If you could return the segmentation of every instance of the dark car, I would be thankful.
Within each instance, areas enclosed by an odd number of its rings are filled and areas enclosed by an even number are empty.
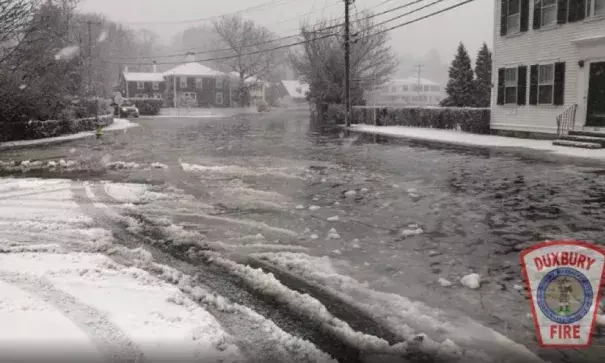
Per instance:
[[[139,110],[134,104],[127,100],[126,100],[122,103],[121,107],[114,103],[114,115],[119,115],[122,117],[135,117],[135,118],[139,117]]]

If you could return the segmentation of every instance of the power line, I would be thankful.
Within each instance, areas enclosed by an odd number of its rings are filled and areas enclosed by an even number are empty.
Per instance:
[[[390,27],[362,37],[363,38],[380,34],[385,33],[404,26],[415,23],[421,20],[423,20],[445,12],[459,7],[472,2],[475,0],[466,0],[459,3],[443,9],[435,12],[407,22]]]
[[[237,58],[243,56],[253,55],[265,52],[288,48],[318,40],[325,39],[334,36],[341,35],[339,34],[326,34],[328,35],[319,36],[310,40],[305,40],[289,44],[279,46],[263,50],[260,50],[239,55],[210,58],[195,61],[198,62],[203,62],[224,60]],[[465,0],[465,1],[426,15],[416,19],[406,22],[365,35],[358,38],[361,39],[372,36],[388,32],[393,30],[434,16],[459,7],[472,2],[476,0]],[[112,64],[148,65],[152,63],[130,62],[121,62],[103,61]],[[156,62],[156,64],[174,64],[179,62]]]
[[[401,18],[412,14],[425,9],[432,6],[442,2],[446,0],[436,0],[431,3],[425,5],[397,16],[386,20],[382,22],[377,23],[367,27],[362,31],[366,31],[373,28],[378,27],[390,22]]]
[[[229,51],[234,50],[231,48],[207,50],[196,52],[190,52],[192,51],[170,55],[154,56],[134,57],[112,57],[115,59],[125,59],[125,60],[133,58],[142,59],[160,59],[177,58],[186,56],[192,53],[196,55]],[[416,0],[379,13],[370,15],[359,19],[353,20],[352,23],[360,22],[369,19],[395,11],[421,2],[426,0]],[[257,43],[242,45],[242,47],[251,47],[275,42],[299,37],[300,34],[291,35],[282,37],[263,41]],[[435,2],[397,17],[388,20],[378,24],[381,25],[391,21],[421,10],[436,3],[444,1],[445,0],[438,0]],[[344,25],[344,23],[341,23],[323,28],[322,30],[326,30],[338,28]],[[370,29],[378,25],[375,25],[366,29]]]

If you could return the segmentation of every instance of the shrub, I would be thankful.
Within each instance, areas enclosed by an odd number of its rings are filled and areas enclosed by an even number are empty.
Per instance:
[[[263,101],[259,101],[257,104],[257,111],[260,112],[265,112],[269,111],[269,107],[267,103]]]
[[[79,119],[67,119],[73,115],[73,110],[66,108],[63,112],[62,119],[56,120],[18,122],[4,123],[0,124],[0,142],[20,140],[31,140],[58,136],[62,135],[95,130],[97,123],[95,117]],[[98,117],[99,123],[107,127],[113,123],[113,115],[102,115]]]
[[[152,98],[130,98],[129,101],[133,103],[138,109],[140,115],[158,115],[160,112],[160,110],[164,103],[164,99]]]
[[[357,123],[374,124],[374,110],[376,110],[376,124],[379,126],[391,126],[395,125],[402,126],[445,129],[451,129],[480,134],[489,134],[490,130],[490,109],[484,108],[466,108],[444,107],[406,107],[400,108],[368,107],[366,108],[354,108],[352,122]]]

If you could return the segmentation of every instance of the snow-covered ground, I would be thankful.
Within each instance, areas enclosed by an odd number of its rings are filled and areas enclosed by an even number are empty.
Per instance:
[[[160,115],[154,116],[146,116],[144,117],[159,118],[172,118],[176,117],[189,118],[201,118],[230,117],[237,114],[247,114],[251,113],[253,114],[258,112],[255,107],[250,107],[246,108],[215,108],[211,109],[207,108],[190,108],[192,109],[182,108],[178,109],[174,108],[161,108]]]
[[[605,160],[605,149],[585,149],[552,145],[552,141],[546,140],[539,140],[497,136],[493,135],[481,135],[452,130],[433,129],[396,126],[352,125],[351,130],[361,132],[389,136],[422,140],[434,141],[448,144],[469,146],[507,148],[521,148],[551,152],[555,154],[566,156]]]
[[[191,278],[167,266],[154,263],[150,254],[141,248],[130,250],[113,242],[112,232],[87,215],[77,195],[80,189],[92,196],[89,185],[67,180],[19,179],[0,179],[0,318],[3,323],[0,329],[0,361],[106,362],[116,360],[116,355],[121,361],[190,362],[242,362],[248,359],[240,350],[234,337],[225,331],[215,317],[205,307],[209,306],[238,314],[241,321],[249,321],[253,329],[260,329],[262,334],[252,334],[246,338],[260,346],[261,341],[277,349],[277,357],[284,361],[334,362],[308,342],[290,335],[249,309],[230,303],[213,293],[187,283]],[[150,192],[146,186],[105,183],[101,186],[118,204],[162,200],[161,195]],[[111,208],[101,203],[92,203],[96,207]],[[161,271],[161,277],[148,271]],[[177,228],[175,233],[185,233]]]
[[[80,139],[95,136],[95,131],[87,131],[74,134],[40,139],[6,142],[0,143],[0,150],[10,149],[15,147],[26,146],[41,145]],[[114,118],[114,123],[103,130],[106,131],[118,131],[138,126],[138,124],[125,119]]]

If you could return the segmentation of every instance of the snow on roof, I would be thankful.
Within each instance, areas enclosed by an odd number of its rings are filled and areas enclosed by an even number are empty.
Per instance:
[[[305,98],[306,94],[309,90],[309,85],[295,80],[282,80],[281,82],[290,96],[294,98]]]
[[[124,75],[125,80],[131,82],[163,82],[164,80],[162,73],[153,73],[133,72],[125,72]]]
[[[162,74],[165,76],[170,76],[174,75],[179,76],[216,76],[225,75],[222,72],[215,70],[203,65],[196,62],[191,62],[176,67],[167,71]]]

